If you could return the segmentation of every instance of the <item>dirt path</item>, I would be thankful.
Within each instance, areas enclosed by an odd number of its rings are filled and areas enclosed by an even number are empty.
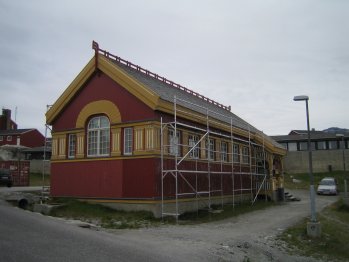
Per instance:
[[[293,195],[301,198],[301,202],[289,202],[264,210],[256,211],[233,218],[217,222],[186,226],[166,226],[155,228],[125,231],[122,233],[116,233],[127,241],[127,239],[134,241],[138,238],[142,243],[150,248],[157,247],[159,252],[166,252],[171,255],[173,261],[293,261],[319,261],[309,258],[288,255],[281,243],[276,241],[275,237],[285,229],[301,220],[303,218],[309,216],[309,196],[307,192],[300,190],[291,192]],[[317,212],[337,200],[337,197],[321,196],[317,196],[316,200]]]

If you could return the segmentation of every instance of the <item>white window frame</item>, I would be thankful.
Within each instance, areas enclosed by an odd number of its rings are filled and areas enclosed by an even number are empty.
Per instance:
[[[215,140],[211,138],[207,139],[206,140],[206,158],[209,160],[215,160]]]
[[[228,151],[228,143],[224,141],[221,141],[220,152],[221,150],[221,161],[224,162],[228,162],[228,157],[227,159]]]
[[[7,141],[12,141],[12,136],[7,136],[7,140],[6,138]]]
[[[109,119],[105,116],[98,116],[91,118],[88,124],[87,129],[87,157],[93,157],[110,156],[110,124]]]
[[[199,135],[189,134],[188,139],[189,150],[190,150],[197,144],[199,140]],[[198,159],[199,157],[199,147],[197,146],[190,152],[189,157],[193,159]]]
[[[180,154],[180,131],[177,130],[176,132],[176,136],[174,136],[174,129],[169,129],[168,135],[169,139],[169,153],[170,155],[179,156]]]
[[[0,141],[3,141],[3,136],[0,136]]]
[[[338,149],[338,145],[337,141],[329,140],[331,141],[328,141],[329,148],[330,150],[334,150]],[[335,148],[332,146],[334,143],[335,147]]]
[[[75,158],[76,152],[76,146],[77,138],[76,134],[69,134],[68,139],[68,158],[72,159]]]
[[[232,151],[233,158],[233,162],[236,163],[240,163],[240,145],[238,144],[233,144],[233,153]]]
[[[133,151],[133,128],[131,127],[127,127],[129,128],[124,128],[124,146],[123,150],[124,155],[132,155]]]
[[[242,164],[249,164],[250,162],[250,152],[249,147],[245,146],[243,146],[242,149]]]
[[[295,142],[288,142],[288,147],[287,145],[288,151],[293,152],[297,151],[297,143]]]

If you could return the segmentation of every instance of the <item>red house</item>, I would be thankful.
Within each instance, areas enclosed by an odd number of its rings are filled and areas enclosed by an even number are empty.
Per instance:
[[[52,126],[51,193],[54,197],[74,197],[101,202],[123,209],[144,209],[151,210],[158,216],[170,213],[174,215],[203,206],[209,206],[215,202],[223,203],[246,199],[253,200],[261,193],[273,198],[282,187],[282,157],[285,153],[284,148],[231,112],[227,107],[171,81],[100,49],[94,41],[95,55],[82,70],[46,114],[47,123]]]
[[[36,129],[32,128],[28,129],[17,129],[17,125],[11,118],[11,110],[7,109],[2,109],[2,115],[0,115],[0,146],[5,145],[18,145],[25,146],[30,148],[43,146],[45,139],[43,135]]]

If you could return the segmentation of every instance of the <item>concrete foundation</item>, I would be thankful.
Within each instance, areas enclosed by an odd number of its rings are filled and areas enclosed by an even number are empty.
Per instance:
[[[320,222],[308,222],[307,225],[307,235],[310,237],[316,238],[321,236],[321,226]]]
[[[145,201],[140,200],[136,201],[137,200],[85,200],[92,203],[97,203],[117,210],[130,211],[148,211],[153,213],[154,217],[159,218],[162,216],[162,204],[161,200],[143,200]],[[207,198],[194,199],[190,198],[191,199],[178,199],[178,214],[182,214],[188,212],[193,212],[199,209],[204,209],[208,208],[208,203],[209,203]],[[221,205],[223,200],[223,204],[239,204],[243,202],[251,202],[252,200],[250,194],[245,194],[241,195],[235,195],[233,199],[232,195],[222,197],[211,197],[211,205]],[[164,208],[164,213],[176,214],[176,205],[175,200],[165,200],[163,208]]]

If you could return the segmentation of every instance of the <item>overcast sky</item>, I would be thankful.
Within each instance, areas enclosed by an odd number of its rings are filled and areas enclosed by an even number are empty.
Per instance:
[[[80,1],[0,0],[0,107],[11,108],[14,120],[16,107],[18,128],[36,128],[44,132],[46,105],[54,103],[94,54],[91,46],[92,40],[97,41],[101,48],[163,76],[225,105],[231,105],[233,112],[268,135],[283,135],[294,129],[306,129],[305,102],[293,102],[294,95],[309,95],[310,127],[320,130],[335,126],[349,128],[348,102],[349,96],[349,0],[226,0],[178,0]]]

